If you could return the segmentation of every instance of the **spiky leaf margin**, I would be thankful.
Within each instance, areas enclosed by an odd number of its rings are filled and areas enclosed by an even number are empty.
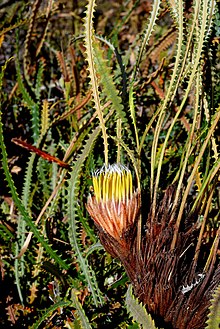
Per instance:
[[[46,311],[40,318],[37,322],[30,327],[30,329],[36,329],[40,327],[40,326],[43,322],[44,321],[50,317],[53,312],[60,308],[71,306],[71,301],[60,301],[58,302],[46,309]]]
[[[73,302],[73,304],[76,309],[76,313],[73,313],[80,322],[82,328],[85,329],[92,329],[91,324],[90,326],[89,321],[86,315],[81,303],[79,301],[77,297],[77,291],[74,289],[72,289],[71,294],[71,298]]]
[[[134,296],[132,292],[132,288],[131,284],[128,288],[126,295],[126,307],[129,313],[137,323],[143,326],[143,329],[156,329],[154,322],[151,317],[150,314],[148,314],[145,308],[142,303],[139,303],[137,299]]]
[[[195,15],[194,19],[196,19],[198,12],[201,17],[201,23],[198,30],[196,28],[197,26],[195,24],[195,28],[197,36],[197,48],[193,55],[191,66],[191,73],[187,87],[184,93],[183,99],[166,135],[158,166],[157,174],[155,182],[153,201],[153,209],[155,209],[156,205],[157,191],[159,184],[160,177],[162,165],[163,160],[166,147],[172,130],[183,108],[194,83],[199,66],[200,65],[201,57],[205,43],[207,39],[207,35],[210,30],[210,26],[212,23],[213,16],[215,8],[214,7],[214,0],[204,0],[202,4],[195,11]],[[163,118],[164,111],[166,107],[169,98],[169,94],[172,89],[173,83],[176,79],[173,74],[167,94],[162,106],[160,117]],[[178,51],[175,66],[177,70],[181,63],[182,51]],[[183,36],[183,20],[180,25],[178,43]],[[178,6],[181,13],[183,9]],[[178,81],[177,83],[176,90],[178,86]],[[180,48],[182,50],[182,44]],[[171,99],[175,96],[173,95]],[[179,44],[178,47],[179,50]]]
[[[206,329],[219,329],[220,323],[220,284],[215,291],[211,300],[211,305],[209,308],[209,312]]]
[[[93,20],[95,8],[95,0],[89,0],[87,7],[85,21],[84,19],[85,34],[84,45],[86,49],[85,53],[86,55],[86,59],[88,63],[88,69],[90,81],[90,84],[92,88],[93,99],[95,108],[99,119],[101,128],[102,130],[102,134],[104,142],[104,148],[105,164],[108,165],[108,146],[106,128],[104,120],[99,92],[99,86],[96,72],[95,63],[95,57],[93,44],[94,40]]]
[[[45,250],[62,268],[67,270],[69,267],[57,254],[50,246],[46,240],[45,242],[45,237],[42,236],[35,225],[32,221],[27,212],[19,197],[15,186],[9,170],[8,163],[6,148],[5,146],[3,133],[2,112],[0,107],[0,146],[2,158],[2,166],[8,186],[11,192],[11,194],[16,206],[26,222],[26,224],[30,227],[30,231],[32,231],[35,236],[45,249]],[[2,70],[0,74],[0,91],[1,91],[4,72],[6,68],[9,61],[8,60],[2,68]]]
[[[35,143],[36,144],[39,137],[39,121],[40,123],[39,116],[39,107],[38,105],[32,98],[25,87],[24,83],[23,83],[20,65],[18,60],[17,58],[15,62],[16,64],[17,81],[18,83],[19,89],[21,92],[23,99],[27,105],[27,106],[31,113],[32,129],[33,138]]]
[[[118,91],[114,83],[112,74],[110,70],[110,68],[107,64],[107,60],[104,59],[104,54],[100,47],[98,42],[94,39],[94,50],[95,58],[94,58],[96,65],[97,73],[99,74],[100,78],[100,85],[101,83],[103,87],[103,91],[107,96],[107,100],[111,101],[112,105],[112,106],[117,113],[118,117],[124,121],[126,121],[125,113],[123,111],[123,106],[121,103],[122,101],[118,94]]]
[[[35,90],[35,94],[38,101],[40,100],[41,93],[43,82],[43,77],[45,65],[45,63],[44,59],[40,59],[39,64],[39,66],[36,79]]]
[[[94,303],[96,307],[102,303],[102,295],[98,287],[95,275],[86,258],[84,258],[82,253],[80,249],[80,241],[78,241],[78,224],[77,220],[78,214],[77,215],[78,201],[78,196],[80,188],[79,179],[80,172],[85,160],[89,154],[95,140],[100,132],[100,127],[96,127],[91,134],[88,139],[81,154],[78,158],[75,163],[72,171],[70,175],[70,179],[68,181],[68,192],[67,209],[69,221],[69,237],[71,245],[76,257],[77,261],[84,276],[88,285],[89,290],[91,293]]]
[[[154,30],[155,24],[156,21],[158,16],[161,2],[161,0],[156,0],[152,2],[152,9],[150,13],[150,15],[147,26],[145,29],[141,34],[140,39],[141,37],[141,44],[138,50],[138,54],[137,59],[135,66],[133,75],[133,79],[135,78],[136,72],[139,67],[144,52],[151,36]]]

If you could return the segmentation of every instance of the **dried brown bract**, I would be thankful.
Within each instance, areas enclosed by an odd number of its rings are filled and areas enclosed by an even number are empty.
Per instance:
[[[172,212],[172,206],[175,195],[175,186],[170,186],[164,193],[163,198],[157,207],[156,211],[150,211],[145,224],[145,230],[142,234],[141,249],[138,251],[137,240],[137,222],[140,210],[140,191],[133,192],[131,174],[126,167],[114,166],[104,167],[93,176],[94,189],[94,196],[88,198],[87,209],[98,227],[100,239],[104,247],[111,255],[120,259],[124,266],[133,286],[135,294],[155,319],[157,325],[166,328],[191,329],[201,329],[205,327],[212,294],[220,280],[220,267],[214,259],[207,269],[204,260],[200,257],[195,265],[196,243],[199,236],[199,229],[197,224],[197,214],[195,213],[190,217],[184,216],[174,250],[171,246],[175,230],[175,216]]]

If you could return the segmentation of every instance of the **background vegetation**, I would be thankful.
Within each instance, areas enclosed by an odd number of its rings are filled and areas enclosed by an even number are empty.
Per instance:
[[[135,300],[129,288],[129,280],[120,261],[110,256],[101,245],[94,224],[86,210],[87,197],[92,191],[92,172],[106,163],[121,162],[131,168],[135,184],[141,186],[142,200],[142,234],[146,229],[149,210],[154,216],[166,188],[174,183],[176,193],[172,205],[176,230],[170,244],[171,249],[175,249],[177,238],[184,219],[188,217],[198,229],[197,241],[193,240],[193,267],[200,273],[213,273],[219,269],[219,211],[220,207],[219,186],[219,133],[217,129],[220,115],[220,76],[219,71],[220,49],[220,3],[212,1],[153,1],[97,1],[97,6],[91,1],[6,1],[0,3],[0,61],[1,65],[0,88],[1,117],[0,130],[0,140],[2,157],[0,176],[1,205],[0,210],[0,279],[0,328],[14,327],[19,328],[138,328],[143,325],[145,313],[141,319],[134,316],[144,311]],[[12,138],[18,138],[29,143],[69,164],[66,168],[19,147]],[[219,289],[215,293],[213,320],[217,322],[220,296]]]

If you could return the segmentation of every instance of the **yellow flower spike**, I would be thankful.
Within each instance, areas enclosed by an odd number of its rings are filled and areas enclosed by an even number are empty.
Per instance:
[[[103,179],[102,186],[103,196],[102,198],[103,202],[106,202],[108,198],[107,199],[107,194],[108,182],[105,181],[107,181],[107,177],[104,173],[103,175]]]
[[[99,194],[100,192],[98,180],[98,179],[100,179],[95,176],[93,176],[93,180],[94,194],[96,198],[97,202],[99,202],[101,198],[100,199],[100,194]]]
[[[109,199],[111,199],[111,201],[114,197],[114,181],[115,177],[113,173],[112,172],[110,176],[109,174]]]
[[[126,194],[126,186],[125,182],[126,176],[124,172],[122,172],[121,177],[121,197],[123,202],[125,202]]]
[[[94,197],[89,196],[87,204],[87,209],[97,225],[119,242],[123,238],[123,234],[126,230],[131,228],[131,226],[137,219],[139,215],[140,205],[140,195],[139,191],[133,191],[132,180],[132,174],[128,168],[120,164],[114,164],[112,165],[104,166],[100,169],[94,172],[93,177]]]
[[[119,204],[121,201],[121,177],[120,173],[118,174],[117,175],[117,184],[116,189],[117,193],[116,191],[117,197],[116,202],[118,198]]]
[[[129,186],[128,199],[130,199],[131,198],[133,193],[132,178],[131,172],[129,172],[128,175],[129,182]]]
[[[125,185],[124,190],[124,198],[127,203],[127,201],[129,196],[128,191],[129,187],[128,182],[129,172],[125,171],[124,176],[124,187]]]
[[[112,199],[112,175],[108,175],[107,183],[108,185],[108,200],[111,199]]]
[[[112,164],[114,165],[104,166],[99,170],[96,171],[93,176],[93,180],[94,194],[96,198],[97,202],[106,202],[109,200],[113,200],[117,203],[122,203],[120,202],[127,203],[132,197],[133,192],[132,181],[132,176],[130,170],[124,166],[119,164]]]
[[[97,196],[96,196],[98,203],[101,199],[101,195],[100,182],[100,177],[97,177]]]
[[[124,195],[124,200],[125,202],[128,196],[127,193],[128,188],[127,185],[127,181],[128,173],[130,173],[126,170],[124,170],[123,174],[123,178],[124,190],[123,188],[124,192],[123,191]]]
[[[104,194],[103,187],[104,175],[102,172],[100,175],[99,187],[100,191],[101,200],[103,200]]]
[[[118,181],[118,177],[117,173],[113,173],[114,179],[114,185],[112,187],[113,191],[113,195],[112,200],[113,198],[116,202],[118,199],[117,191]]]
[[[112,177],[108,175],[106,182],[107,186],[106,185],[107,191],[107,200],[109,200],[111,195],[110,193],[112,185],[111,187],[111,183]]]
[[[119,177],[119,193],[118,191],[119,196],[119,200],[121,203],[122,199],[122,193],[123,195],[122,188],[122,175],[120,172]]]
[[[111,189],[111,199],[113,199],[115,195],[115,188],[116,180],[117,176],[116,178],[116,173],[112,173]]]

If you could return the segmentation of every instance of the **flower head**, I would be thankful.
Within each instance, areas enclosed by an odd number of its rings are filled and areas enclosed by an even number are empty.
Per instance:
[[[112,164],[114,165],[104,166],[100,169],[94,172],[93,177],[94,196],[89,195],[87,206],[88,211],[95,222],[100,227],[106,232],[116,239],[120,240],[124,232],[131,227],[134,223],[139,213],[140,203],[139,192],[133,190],[132,177],[130,170],[125,166],[121,164]]]

